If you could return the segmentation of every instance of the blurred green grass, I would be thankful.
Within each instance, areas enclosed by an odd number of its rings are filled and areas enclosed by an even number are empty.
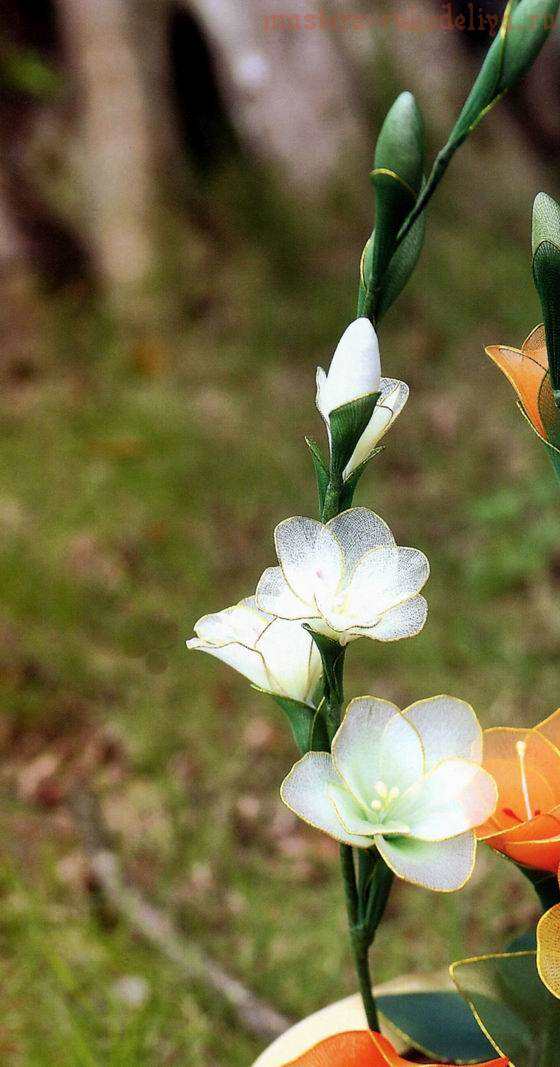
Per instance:
[[[272,527],[289,513],[316,513],[312,469],[302,436],[322,433],[313,405],[315,365],[326,362],[354,306],[358,244],[351,229],[334,260],[326,244],[296,267],[295,252],[238,236],[229,263],[190,295],[189,322],[164,350],[116,340],[101,313],[82,299],[50,299],[34,372],[25,382],[12,382],[4,392],[0,521],[0,579],[4,604],[0,648],[4,754],[1,770],[3,840],[0,925],[4,1009],[0,1018],[1,1061],[15,1065],[248,1064],[260,1049],[213,995],[183,980],[121,922],[105,922],[92,909],[83,870],[82,845],[66,806],[68,792],[83,780],[100,797],[104,815],[131,876],[144,892],[174,915],[186,938],[193,938],[275,1007],[297,1018],[353,990],[334,846],[294,821],[279,803],[278,787],[295,754],[278,708],[223,666],[186,652],[183,643],[197,617],[246,595],[272,557]],[[360,487],[358,501],[381,512],[400,542],[424,549],[431,561],[428,625],[417,639],[385,646],[359,642],[349,656],[348,693],[371,692],[402,703],[447,690],[472,702],[485,724],[536,722],[559,704],[556,674],[560,628],[557,488],[546,458],[516,410],[511,392],[482,354],[483,343],[521,340],[539,317],[529,275],[529,252],[514,213],[529,210],[521,194],[497,208],[478,231],[457,213],[451,192],[430,217],[428,245],[414,280],[382,330],[384,371],[411,383],[410,403]],[[481,849],[477,872],[466,890],[448,899],[398,885],[379,939],[376,976],[442,968],[453,958],[498,946],[535,916],[530,890],[514,871]],[[141,1004],[127,1003],[127,978],[143,979]]]

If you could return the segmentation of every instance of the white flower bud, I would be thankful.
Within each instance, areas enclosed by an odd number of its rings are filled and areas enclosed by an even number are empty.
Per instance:
[[[356,320],[348,326],[339,342],[333,357],[328,373],[321,368],[317,369],[317,407],[327,423],[331,411],[354,400],[379,391],[381,374],[379,347],[376,333],[369,319],[363,317]]]

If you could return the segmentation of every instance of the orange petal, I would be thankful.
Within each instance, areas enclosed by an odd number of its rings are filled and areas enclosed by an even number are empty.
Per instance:
[[[535,361],[547,372],[549,368],[545,328],[542,323],[533,329],[523,343],[521,351],[523,355],[527,355]]]
[[[488,355],[504,373],[515,390],[530,421],[537,432],[546,438],[546,431],[540,415],[538,403],[541,386],[547,370],[533,356],[511,347],[499,345],[488,346],[485,350]]]
[[[505,840],[500,834],[493,838],[488,838],[485,843],[523,866],[556,874],[560,860],[560,837],[550,840],[523,842],[512,842]]]
[[[541,731],[499,727],[484,731],[484,748],[483,765],[494,777],[498,787],[499,798],[495,814],[476,831],[478,837],[493,844],[496,833],[507,840],[524,841],[553,837],[560,833],[560,821],[556,809],[560,803],[560,751]],[[518,747],[521,743],[525,747],[522,758]]]
[[[540,976],[543,982],[553,995],[560,998],[560,905],[556,905],[543,915],[537,926],[537,964]]]
[[[559,708],[546,719],[534,728],[560,750],[560,710]]]
[[[410,1061],[401,1058],[387,1039],[380,1034],[361,1031],[341,1034],[327,1039],[285,1067],[410,1067]],[[479,1065],[479,1067],[507,1067],[508,1060],[501,1058]],[[426,1067],[443,1067],[442,1064],[433,1064]]]

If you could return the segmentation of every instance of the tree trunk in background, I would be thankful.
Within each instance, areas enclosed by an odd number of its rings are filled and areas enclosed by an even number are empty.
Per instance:
[[[0,171],[0,286],[2,290],[2,300],[0,304],[0,375],[7,373],[15,377],[24,376],[33,371],[33,359],[37,346],[37,313],[35,289],[35,282],[29,262],[25,240],[20,231],[13,213],[8,191],[9,183],[2,167]]]
[[[58,0],[61,30],[65,35],[69,63],[76,76],[76,111],[79,127],[76,161],[85,200],[84,215],[88,241],[103,285],[119,314],[137,323],[153,318],[154,310],[151,299],[159,269],[158,230],[163,157],[168,149],[171,121],[163,117],[167,95],[167,58],[165,53],[167,4],[158,0]]]
[[[190,0],[182,0],[195,16],[212,44],[233,121],[245,142],[264,160],[279,164],[297,192],[309,195],[324,191],[340,178],[351,187],[353,182],[361,181],[371,155],[371,139],[362,114],[360,80],[353,69],[351,53],[343,50],[336,38],[353,30],[329,32],[326,28],[305,29],[303,16],[313,10],[307,0]],[[285,21],[287,11],[302,23]]]

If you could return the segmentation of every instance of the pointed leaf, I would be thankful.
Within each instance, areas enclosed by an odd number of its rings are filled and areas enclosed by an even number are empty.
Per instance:
[[[476,1022],[468,1006],[459,994],[451,989],[432,992],[412,992],[407,994],[381,995],[377,1000],[379,1011],[413,1047],[433,1059],[449,1060],[457,1064],[471,1064],[490,1059],[495,1055],[495,1051]]]
[[[319,513],[322,513],[326,491],[329,481],[329,471],[318,446],[316,442],[311,438],[306,437],[305,439],[311,454],[313,462],[316,479],[319,502]]]
[[[546,989],[539,978],[534,950],[495,954],[461,961],[452,965],[451,974],[461,994],[465,997],[477,1019],[499,1052],[509,1058],[513,1067],[525,1067],[529,1064],[547,1063],[541,1057],[547,1049],[550,1029],[555,1033],[560,1032],[560,1003]]]

